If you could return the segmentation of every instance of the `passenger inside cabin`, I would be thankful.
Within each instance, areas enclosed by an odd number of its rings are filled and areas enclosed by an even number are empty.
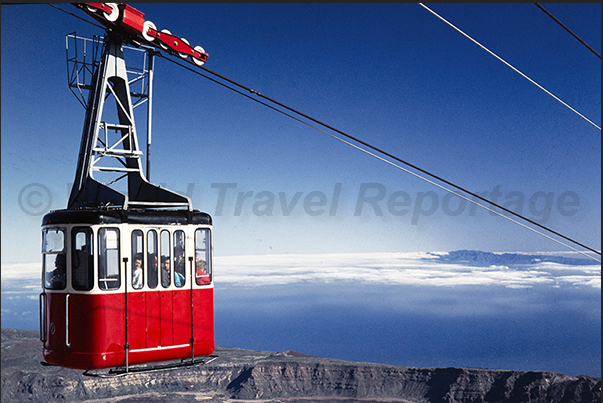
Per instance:
[[[202,258],[201,253],[196,253],[196,281],[198,285],[210,284],[210,277],[207,269],[206,262]]]
[[[50,289],[61,289],[65,288],[66,282],[66,254],[62,253],[56,255],[55,262],[55,269],[50,272],[50,275],[46,282],[46,287]]]
[[[142,288],[143,284],[143,262],[141,253],[137,253],[133,258],[132,273],[132,284],[133,288],[138,289]]]
[[[161,261],[162,261],[161,266],[161,282],[163,287],[166,288],[170,286],[171,282],[171,266],[170,257],[168,256],[162,256]]]
[[[156,253],[148,253],[148,286],[153,289],[157,287],[158,281],[158,261]]]
[[[182,247],[177,246],[175,249],[174,264],[174,281],[176,286],[180,287],[185,285],[184,275],[185,271],[185,267],[184,250]]]
[[[176,287],[180,287],[184,286],[185,281],[184,280],[184,249],[178,247],[174,249],[174,283]]]

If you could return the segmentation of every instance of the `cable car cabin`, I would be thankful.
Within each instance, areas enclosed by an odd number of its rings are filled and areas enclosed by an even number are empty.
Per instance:
[[[89,370],[167,360],[192,358],[210,355],[214,350],[214,338],[211,217],[198,211],[174,210],[133,210],[67,209],[48,213],[43,220],[43,272],[42,276],[43,292],[40,296],[40,329],[44,358],[47,363],[77,369]]]

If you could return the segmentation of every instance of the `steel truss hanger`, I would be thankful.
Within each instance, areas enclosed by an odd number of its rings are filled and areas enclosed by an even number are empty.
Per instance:
[[[144,176],[141,159],[142,155],[138,143],[129,81],[123,51],[123,38],[109,31],[104,44],[104,51],[91,83],[75,179],[68,203],[68,209],[109,207],[126,209],[133,208],[185,208],[192,210],[191,200],[185,196],[151,183]],[[127,194],[122,193],[110,186],[127,179]],[[112,113],[105,107],[112,98],[115,102],[116,113]],[[102,176],[104,182],[97,178]]]

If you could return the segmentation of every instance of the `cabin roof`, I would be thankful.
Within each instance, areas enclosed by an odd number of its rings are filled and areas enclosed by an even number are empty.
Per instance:
[[[52,211],[44,216],[42,225],[63,224],[118,224],[122,223],[135,224],[201,224],[212,225],[212,219],[209,214],[196,210],[191,211],[187,210],[169,210],[165,209],[149,210],[137,210],[131,209],[127,210],[119,209],[68,209]]]

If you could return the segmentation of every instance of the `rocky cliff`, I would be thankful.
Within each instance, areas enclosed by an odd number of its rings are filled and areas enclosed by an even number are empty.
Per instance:
[[[413,368],[311,357],[294,351],[276,352],[254,351],[223,347],[217,348],[218,359],[206,365],[153,372],[129,374],[125,376],[105,378],[83,376],[82,371],[40,366],[41,348],[37,332],[2,328],[2,402],[20,401],[39,402],[59,401],[136,402],[185,402],[204,401],[223,402],[242,401],[285,402],[539,402],[588,403],[601,401],[601,380],[584,376],[574,377],[548,372],[524,372],[461,368]]]

